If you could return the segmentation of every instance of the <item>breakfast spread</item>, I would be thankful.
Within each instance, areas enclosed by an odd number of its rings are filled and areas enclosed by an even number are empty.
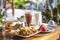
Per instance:
[[[37,32],[38,32],[38,30],[33,28],[34,29],[31,29],[27,27],[22,27],[24,28],[20,28],[14,32],[11,33],[17,35],[28,36]]]

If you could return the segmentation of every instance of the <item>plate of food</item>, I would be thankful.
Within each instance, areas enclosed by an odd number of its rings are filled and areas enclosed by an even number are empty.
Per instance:
[[[48,26],[46,27],[45,25],[41,25],[39,29],[40,32],[45,32],[43,33],[50,32],[54,32],[56,30],[53,28]]]
[[[40,30],[40,33],[47,33],[54,32],[56,30],[54,29],[48,29],[45,31]]]
[[[20,37],[24,37],[25,38],[33,36],[37,34],[38,33],[40,32],[36,29],[27,27],[22,27],[24,28],[20,28],[16,30],[13,30],[9,33]]]

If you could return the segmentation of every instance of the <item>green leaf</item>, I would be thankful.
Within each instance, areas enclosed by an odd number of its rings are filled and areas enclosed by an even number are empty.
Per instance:
[[[17,9],[20,5],[23,6],[24,9],[26,7],[26,3],[27,3],[31,0],[14,0],[15,6]]]
[[[3,16],[3,14],[2,16],[0,12],[0,18],[4,17]]]

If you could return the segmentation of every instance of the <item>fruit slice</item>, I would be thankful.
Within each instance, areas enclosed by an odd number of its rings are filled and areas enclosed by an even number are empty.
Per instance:
[[[42,29],[42,32],[46,32],[47,30],[46,26],[45,25],[41,25],[40,28],[41,31]]]

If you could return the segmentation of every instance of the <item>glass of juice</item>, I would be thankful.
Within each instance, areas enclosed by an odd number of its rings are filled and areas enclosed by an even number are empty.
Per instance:
[[[32,19],[32,15],[31,12],[27,12],[25,15],[26,19],[26,23],[28,27],[30,27]]]

